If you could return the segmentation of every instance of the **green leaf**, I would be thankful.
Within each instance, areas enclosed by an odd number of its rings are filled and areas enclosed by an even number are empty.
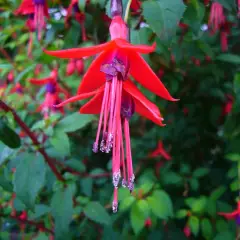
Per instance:
[[[230,153],[225,156],[225,157],[230,160],[233,161],[240,161],[240,154],[234,153]]]
[[[232,232],[222,232],[218,234],[214,239],[215,240],[234,240],[235,238],[234,233]]]
[[[42,204],[37,204],[39,205],[35,205],[34,213],[30,215],[29,214],[29,219],[36,219],[41,217],[46,214],[50,212],[50,210],[51,210],[49,206]]]
[[[16,151],[8,147],[3,144],[0,144],[0,166],[4,164],[6,160],[8,160],[11,155]]]
[[[207,203],[207,199],[206,197],[202,197],[198,199],[193,202],[192,207],[192,211],[195,213],[203,213],[205,209]]]
[[[209,219],[205,218],[203,220],[202,218],[201,225],[201,229],[203,236],[207,239],[211,239],[212,237],[213,232],[213,228],[211,223]]]
[[[49,238],[47,234],[42,232],[41,232],[36,236],[38,237],[34,237],[33,240],[48,240]]]
[[[84,214],[90,219],[96,222],[107,225],[110,225],[111,221],[111,219],[109,215],[105,209],[100,203],[96,202],[89,202],[85,208],[84,209]]]
[[[189,221],[188,219],[188,224],[190,228],[192,233],[196,236],[198,235],[199,231],[199,219],[195,216],[190,216]]]
[[[78,114],[80,113],[76,112],[64,118],[57,124],[56,128],[59,129],[60,129],[65,132],[73,132],[84,127],[94,119],[94,116],[92,115],[82,114]]]
[[[240,64],[240,56],[232,54],[227,53],[225,54],[220,54],[216,59],[220,61],[227,62],[234,64]]]
[[[70,144],[69,139],[66,133],[60,130],[56,129],[55,130],[53,135],[50,139],[50,142],[57,151],[64,156],[66,156],[70,155]]]
[[[188,210],[184,209],[179,210],[176,214],[176,218],[181,219],[186,217],[188,213]]]
[[[168,194],[165,192],[161,190],[158,190],[154,192],[152,196],[147,198],[148,203],[152,211],[158,218],[163,219],[169,219],[167,218],[173,215],[173,209],[172,202]]]
[[[92,195],[93,179],[91,178],[84,178],[86,179],[82,179],[80,183],[81,183],[81,190],[86,196],[91,197]]]
[[[143,15],[145,19],[150,26],[160,39],[165,40],[170,40],[171,38],[175,33],[179,22],[186,8],[182,1],[176,0],[170,0],[172,1],[164,0],[160,0],[156,1],[151,1],[143,2],[142,6],[143,10]]]
[[[6,145],[11,148],[16,148],[20,147],[21,143],[21,141],[18,135],[2,121],[0,121],[0,141],[1,141]]]
[[[221,186],[219,187],[212,192],[210,196],[211,199],[215,201],[219,199],[225,192],[226,191],[226,187],[225,186]]]
[[[128,209],[136,200],[133,196],[131,196],[124,198],[121,202],[120,207],[120,211],[124,211]]]
[[[146,214],[145,213],[148,208],[148,204],[145,200],[141,200],[139,201],[138,201],[132,206],[130,214],[130,218],[131,224],[135,234],[137,234],[143,229],[146,218]]]
[[[46,173],[46,165],[44,160],[42,156],[41,155],[29,154],[24,154],[16,168],[16,171],[14,175],[13,183],[16,194],[19,199],[22,200],[25,205],[30,207],[33,208],[35,201],[36,198],[39,192],[43,187],[45,183]]]
[[[66,160],[65,164],[70,167],[80,172],[84,172],[86,169],[85,165],[83,163],[79,158],[79,160],[77,159],[71,159],[67,161]]]
[[[73,194],[71,188],[67,188],[63,190],[59,189],[53,196],[51,203],[51,211],[54,218],[55,224],[55,231],[56,239],[63,240],[68,238],[69,225],[72,219],[72,216],[74,212],[73,209],[73,200],[72,202]]]
[[[200,168],[196,169],[193,173],[193,177],[198,178],[200,178],[208,174],[209,173],[209,169],[207,168]]]

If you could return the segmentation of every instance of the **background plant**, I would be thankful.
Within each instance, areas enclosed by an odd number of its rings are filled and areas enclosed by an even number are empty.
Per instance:
[[[172,95],[181,101],[173,103],[161,100],[145,90],[141,89],[147,96],[159,106],[167,125],[161,128],[142,118],[135,116],[131,120],[132,151],[136,176],[136,187],[132,195],[125,189],[119,189],[119,212],[112,215],[111,206],[112,191],[110,157],[101,153],[95,154],[91,151],[97,125],[97,117],[90,115],[81,115],[77,113],[81,102],[65,108],[65,116],[57,112],[46,119],[36,110],[44,98],[44,87],[33,86],[28,79],[35,77],[40,78],[48,76],[54,67],[58,65],[60,85],[74,95],[82,77],[76,72],[72,75],[66,73],[68,61],[56,59],[43,53],[42,48],[57,49],[88,46],[108,41],[109,3],[103,0],[86,2],[78,0],[79,8],[85,16],[83,24],[86,31],[87,40],[82,35],[81,25],[72,17],[67,27],[64,21],[65,12],[63,8],[68,8],[70,1],[49,1],[50,15],[43,39],[39,42],[33,34],[32,59],[27,56],[27,45],[30,34],[25,26],[26,18],[14,15],[13,11],[19,6],[20,1],[14,0],[0,2],[0,75],[1,83],[0,120],[0,205],[1,239],[9,239],[13,235],[19,239],[70,239],[184,239],[188,237],[192,239],[200,239],[229,240],[236,239],[239,233],[235,221],[227,221],[216,212],[230,212],[235,209],[239,190],[240,153],[239,146],[240,134],[238,121],[240,108],[239,38],[240,38],[237,2],[233,0],[217,0],[224,8],[224,13],[228,21],[232,23],[228,39],[228,51],[223,53],[221,47],[221,30],[214,34],[211,33],[208,22],[212,1],[148,0],[140,3],[134,0],[128,20],[131,33],[131,42],[135,44],[148,44],[157,43],[156,52],[145,58],[160,77]],[[170,157],[166,157],[161,151],[155,151],[159,141],[163,141],[163,147]],[[91,62],[92,58],[83,59],[85,72]],[[21,83],[23,94],[11,90]],[[43,67],[38,73],[39,63]],[[123,1],[126,10],[127,1]],[[10,84],[3,85],[11,79]]]

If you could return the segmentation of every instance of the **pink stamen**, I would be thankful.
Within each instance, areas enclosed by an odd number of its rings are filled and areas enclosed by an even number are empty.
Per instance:
[[[114,188],[114,192],[112,205],[112,209],[115,214],[118,210],[118,189],[116,188]]]
[[[98,152],[98,145],[100,134],[101,129],[102,125],[103,115],[105,116],[104,112],[105,112],[106,107],[108,98],[109,88],[109,84],[106,83],[106,88],[105,86],[103,100],[101,110],[99,121],[97,133],[95,142],[93,146],[93,150],[95,153]]]
[[[131,148],[130,138],[129,127],[129,123],[127,119],[125,117],[124,122],[124,132],[125,136],[126,152],[127,163],[128,173],[128,187],[130,191],[132,191],[134,187],[134,181],[135,177],[133,173],[132,161]]]

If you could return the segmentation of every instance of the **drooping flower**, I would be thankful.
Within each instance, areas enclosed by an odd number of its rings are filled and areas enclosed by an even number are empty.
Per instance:
[[[87,40],[86,30],[84,25],[85,19],[85,14],[81,12],[78,6],[78,0],[71,0],[71,2],[67,10],[67,14],[65,19],[65,23],[67,27],[69,24],[69,20],[73,14],[76,20],[80,25],[81,26],[82,40],[85,41]]]
[[[100,114],[99,122],[96,139],[93,145],[93,151],[97,152],[99,148],[103,152],[109,153],[112,150],[112,167],[114,191],[114,196],[112,206],[113,212],[116,212],[118,208],[118,186],[122,175],[122,185],[132,191],[134,187],[134,181],[135,177],[133,172],[129,124],[129,120],[135,112],[150,119],[157,124],[163,126],[161,115],[156,105],[150,102],[138,89],[129,78],[129,74],[149,90],[158,95],[170,101],[174,101],[170,94],[141,56],[140,53],[149,53],[154,50],[155,45],[151,47],[143,45],[132,46],[128,41],[128,28],[122,18],[122,3],[118,0],[111,1],[111,13],[113,17],[110,28],[111,41],[97,46],[78,49],[72,49],[57,51],[44,51],[47,53],[54,56],[62,58],[81,58],[99,54],[93,62],[84,77],[79,87],[77,96],[73,97],[58,105],[59,108],[68,103],[91,97],[94,97],[80,109],[80,113],[96,114]],[[102,140],[100,141],[101,130],[102,132]],[[119,168],[122,164],[122,169]]]
[[[16,9],[15,14],[20,15],[24,15],[33,16],[34,20],[33,24],[34,28],[38,30],[38,37],[39,41],[41,39],[42,29],[44,28],[45,24],[45,22],[44,17],[45,17],[49,18],[47,2],[47,0],[23,0],[21,4],[17,10]]]
[[[163,142],[162,141],[158,141],[158,143],[157,147],[154,151],[150,153],[150,157],[154,157],[161,156],[166,160],[168,160],[168,161],[172,159],[171,155],[168,153],[166,151],[163,146]]]
[[[49,113],[54,112],[56,112],[58,110],[63,113],[63,109],[61,108],[59,109],[55,108],[55,105],[59,104],[61,101],[59,94],[62,93],[66,96],[64,97],[67,98],[69,97],[69,93],[59,85],[57,81],[58,77],[58,70],[56,69],[54,69],[51,73],[49,77],[41,79],[30,79],[30,81],[32,84],[39,85],[46,85],[46,90],[45,99],[43,103],[41,104],[37,110],[37,111],[41,111],[44,115],[45,119],[49,117]]]
[[[226,18],[224,14],[224,10],[222,5],[221,4],[217,2],[213,2],[211,6],[210,14],[209,23],[208,23],[212,31],[212,33],[216,33],[219,30],[226,20]]]
[[[237,205],[237,209],[234,211],[230,213],[219,212],[218,215],[225,217],[228,220],[235,220],[238,226],[239,225],[240,227],[240,201],[238,201]]]

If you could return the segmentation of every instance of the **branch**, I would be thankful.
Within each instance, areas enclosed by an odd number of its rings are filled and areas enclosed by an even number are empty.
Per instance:
[[[16,216],[12,216],[10,215],[8,216],[1,214],[0,213],[0,217],[7,218],[9,218],[17,220],[18,222],[34,226],[38,229],[44,232],[45,232],[49,233],[53,235],[55,233],[50,229],[46,228],[43,223],[39,223],[31,220],[26,219],[22,219]]]
[[[6,112],[11,112],[13,115],[15,120],[23,130],[29,137],[32,141],[34,145],[39,146],[40,146],[40,144],[35,135],[21,119],[15,111],[14,109],[13,109],[1,100],[0,101],[0,108],[1,108]],[[49,166],[59,181],[65,182],[65,180],[62,176],[58,171],[51,158],[49,157],[44,149],[45,148],[37,148],[37,151],[42,155]]]
[[[13,61],[7,52],[4,48],[0,48],[0,51],[5,58],[14,66],[15,66]]]

